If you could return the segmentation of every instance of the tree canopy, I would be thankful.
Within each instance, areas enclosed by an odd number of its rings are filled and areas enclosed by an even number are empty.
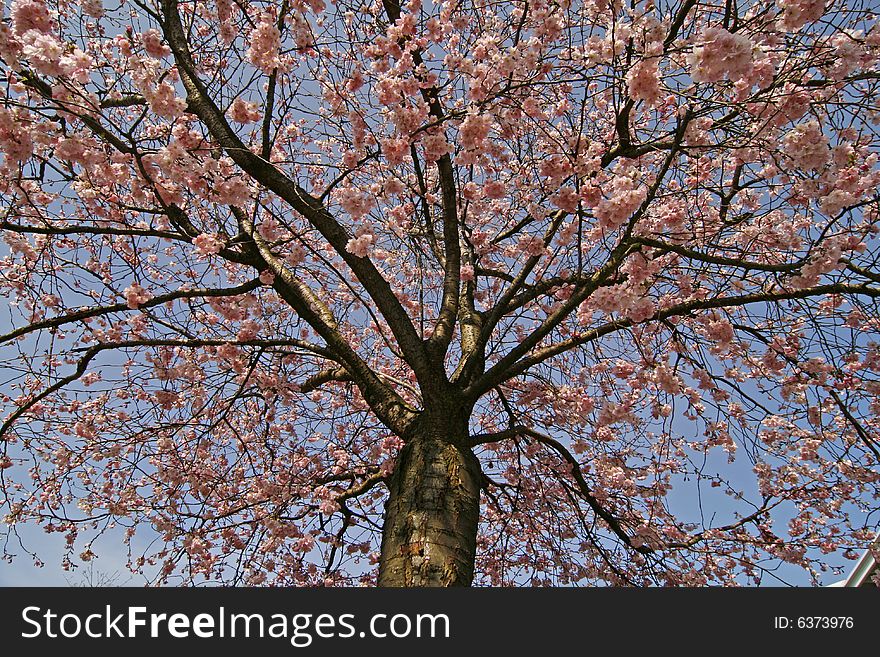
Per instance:
[[[102,540],[131,541],[129,567],[162,583],[329,585],[687,585],[776,583],[795,567],[818,583],[830,553],[862,550],[877,536],[880,488],[878,106],[880,35],[872,2],[707,0],[409,0],[11,0],[0,25],[0,229],[3,239],[0,290],[8,302],[0,324],[0,482],[6,558],[27,558],[16,528],[34,522],[67,536],[67,568],[100,557]]]

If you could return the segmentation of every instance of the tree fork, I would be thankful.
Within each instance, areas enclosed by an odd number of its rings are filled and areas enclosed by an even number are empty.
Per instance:
[[[413,424],[405,437],[406,441],[389,482],[390,493],[385,512],[378,579],[379,586],[394,587],[428,587],[469,586],[473,580],[477,529],[479,514],[481,470],[478,462],[467,443],[467,420],[445,414],[424,412]]]

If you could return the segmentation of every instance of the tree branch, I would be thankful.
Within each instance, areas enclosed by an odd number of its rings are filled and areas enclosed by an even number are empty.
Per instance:
[[[139,305],[137,309],[132,309],[125,303],[119,303],[101,307],[87,308],[30,324],[0,336],[0,343],[6,342],[38,330],[57,327],[70,323],[117,312],[126,312],[154,307],[179,299],[220,297],[241,295],[256,289],[262,285],[258,278],[241,285],[230,288],[217,288],[181,290],[153,297]]]
[[[177,8],[177,0],[163,0],[164,21],[162,25],[165,37],[171,48],[188,96],[189,108],[206,126],[212,135],[239,167],[256,181],[276,194],[307,219],[331,245],[356,275],[386,320],[408,362],[419,380],[427,386],[435,379],[437,372],[430,365],[424,345],[405,311],[388,283],[369,258],[356,256],[345,249],[349,238],[346,231],[319,201],[273,165],[248,149],[230,127],[222,113],[211,98],[205,85],[197,74]]]
[[[734,307],[757,303],[799,299],[830,294],[861,294],[876,298],[880,297],[880,290],[863,285],[828,284],[803,290],[789,290],[772,293],[758,293],[733,297],[719,297],[695,300],[675,305],[657,313],[648,321],[658,321],[703,310]],[[621,318],[541,349],[530,356],[513,363],[508,362],[505,367],[499,367],[506,358],[500,361],[465,393],[470,396],[477,397],[493,387],[520,374],[550,358],[624,328],[629,328],[636,323],[626,318]]]

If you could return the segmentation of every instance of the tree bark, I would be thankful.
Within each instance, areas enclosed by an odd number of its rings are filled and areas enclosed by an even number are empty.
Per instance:
[[[469,586],[473,580],[480,498],[481,470],[478,461],[467,444],[467,422],[444,414],[424,414],[413,423],[389,483],[390,493],[385,512],[378,579],[379,586],[394,587],[428,587]]]

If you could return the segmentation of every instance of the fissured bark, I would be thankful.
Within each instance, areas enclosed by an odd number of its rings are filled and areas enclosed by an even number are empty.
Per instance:
[[[478,461],[467,444],[467,422],[449,413],[424,413],[413,424],[405,437],[406,441],[389,483],[390,493],[385,512],[378,582],[379,586],[396,587],[428,587],[469,586],[473,580],[477,528],[479,513],[481,472]]]

